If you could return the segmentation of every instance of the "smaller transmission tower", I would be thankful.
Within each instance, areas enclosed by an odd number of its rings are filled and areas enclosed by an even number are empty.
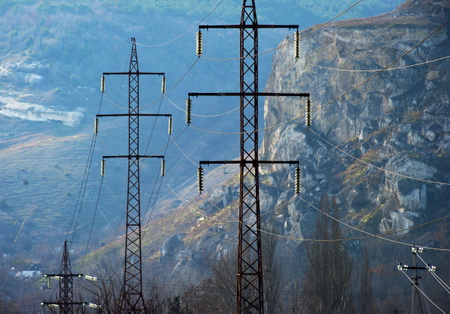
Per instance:
[[[74,313],[74,306],[87,306],[95,308],[99,308],[99,306],[92,303],[80,302],[73,302],[73,278],[75,277],[84,278],[96,281],[96,278],[91,276],[86,276],[82,274],[73,274],[72,272],[67,241],[65,241],[64,244],[62,260],[61,264],[60,273],[56,274],[47,274],[43,276],[48,279],[48,287],[50,287],[50,278],[59,279],[59,292],[57,298],[57,302],[42,302],[41,304],[49,307],[50,308],[59,308],[59,313],[64,314],[70,313]]]
[[[160,155],[140,155],[140,117],[169,117],[169,135],[171,131],[172,119],[170,114],[146,114],[140,113],[140,91],[139,80],[141,75],[155,75],[163,77],[162,93],[165,93],[165,74],[161,72],[140,72],[135,38],[131,38],[132,47],[128,72],[104,72],[101,81],[101,91],[105,93],[105,76],[116,75],[124,75],[128,76],[128,113],[122,114],[98,114],[95,123],[95,133],[98,133],[98,117],[128,117],[128,155],[103,156],[101,172],[104,176],[105,164],[105,159],[118,158],[123,158],[128,160],[128,184],[126,214],[126,228],[125,251],[123,291],[123,311],[129,313],[141,313],[145,312],[145,304],[142,291],[142,266],[141,243],[141,221],[140,198],[140,163],[142,159],[149,158],[153,158],[162,159],[161,173],[164,174],[164,156]]]

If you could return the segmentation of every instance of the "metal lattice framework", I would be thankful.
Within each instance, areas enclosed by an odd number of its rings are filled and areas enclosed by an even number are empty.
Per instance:
[[[142,292],[142,273],[141,236],[140,197],[139,142],[139,71],[137,51],[135,42],[133,40],[130,62],[128,79],[129,77],[129,114],[128,119],[129,123],[128,150],[128,181],[127,204],[126,231],[125,254],[124,283],[124,292],[125,310],[139,311],[144,309],[144,304]]]
[[[244,313],[247,308],[253,309],[257,312],[263,312],[264,297],[263,292],[263,280],[262,257],[260,226],[259,178],[258,135],[258,96],[242,94],[240,98],[240,152],[241,160],[245,161],[240,168],[240,195],[239,210],[238,255],[237,305]],[[240,92],[253,94],[258,92],[258,28],[243,28],[240,32]],[[256,9],[254,0],[250,1],[244,1],[241,17],[241,26],[257,25]]]
[[[159,72],[139,72],[138,58],[135,39],[132,37],[132,49],[130,59],[129,72],[107,72],[103,73],[103,77],[109,75],[128,75],[129,83],[128,110],[128,114],[100,114],[96,117],[113,117],[124,116],[128,117],[128,155],[103,156],[104,159],[115,158],[128,158],[128,178],[127,201],[125,253],[123,294],[123,306],[122,310],[126,312],[138,313],[145,312],[145,303],[143,298],[142,285],[142,264],[141,241],[141,222],[140,199],[140,159],[147,158],[156,158],[163,159],[165,156],[157,155],[141,155],[139,147],[140,133],[139,123],[142,116],[154,116],[171,117],[171,114],[141,114],[139,104],[139,79],[140,75],[156,75],[163,76],[166,74]]]
[[[67,241],[64,242],[63,253],[61,263],[60,273],[56,274],[46,274],[45,277],[49,280],[48,284],[50,287],[50,279],[52,278],[59,279],[59,288],[56,302],[42,302],[42,305],[45,305],[49,307],[55,307],[59,308],[59,313],[67,314],[74,313],[74,305],[84,305],[84,302],[73,302],[73,277],[80,277],[84,275],[80,274],[73,274],[72,272],[68,246],[67,245]]]
[[[59,282],[59,289],[58,302],[61,304],[60,309],[60,313],[73,313],[73,282],[73,278],[74,274],[72,274],[71,264],[69,256],[69,253],[67,245],[67,241],[64,242],[64,247],[60,272],[61,279]],[[76,273],[75,276],[79,276]]]
[[[258,85],[258,29],[291,28],[298,28],[298,25],[259,25],[257,20],[255,0],[244,0],[243,4],[240,25],[199,25],[200,29],[220,28],[225,29],[235,28],[240,30],[240,93],[188,93],[189,97],[208,96],[240,96],[240,161],[200,161],[200,170],[202,165],[219,164],[240,164],[239,230],[238,235],[237,303],[237,313],[264,313],[264,300],[263,277],[260,208],[259,175],[259,168],[261,164],[299,164],[299,161],[260,161],[258,154],[259,150],[258,143],[259,134],[258,129],[258,97],[263,96],[309,97],[309,93],[271,93],[259,92]],[[200,41],[198,48],[202,47]],[[197,49],[199,53],[202,49]]]

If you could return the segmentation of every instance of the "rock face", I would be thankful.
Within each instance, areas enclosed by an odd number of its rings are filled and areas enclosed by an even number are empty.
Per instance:
[[[273,60],[273,70],[266,87],[267,91],[310,92],[313,105],[313,126],[309,129],[304,126],[304,102],[297,99],[267,99],[265,110],[266,132],[263,145],[264,158],[283,160],[300,159],[304,175],[304,197],[315,204],[322,194],[337,195],[345,218],[352,221],[354,215],[371,217],[370,223],[380,232],[404,229],[423,222],[424,218],[445,213],[449,209],[443,200],[449,183],[449,154],[450,136],[449,132],[450,93],[448,86],[450,75],[450,59],[433,60],[448,56],[450,45],[448,24],[436,31],[450,15],[450,4],[444,1],[408,1],[393,12],[378,17],[338,22],[305,30],[301,35],[301,57],[294,61],[291,36],[282,42]],[[437,181],[445,184],[429,182]]]
[[[408,235],[408,228],[447,215],[450,208],[446,199],[450,186],[450,88],[450,59],[446,58],[450,49],[450,23],[437,30],[450,15],[450,3],[446,1],[408,1],[393,12],[378,17],[343,21],[313,27],[301,33],[301,56],[296,60],[293,55],[292,35],[282,42],[273,59],[273,69],[266,86],[267,92],[294,92],[311,94],[313,124],[309,129],[304,124],[305,99],[271,97],[266,100],[264,111],[266,127],[262,147],[262,160],[300,160],[302,172],[302,193],[299,198],[294,198],[293,171],[280,166],[262,170],[261,189],[261,207],[263,224],[270,225],[277,234],[297,239],[312,238],[321,195],[337,197],[340,219],[373,233],[396,232],[401,235]],[[235,183],[210,193],[205,204],[198,207],[207,215],[217,215],[217,208],[229,206],[237,197]],[[227,245],[226,236],[206,234],[192,246],[194,251],[201,252],[209,249],[213,254]],[[292,245],[284,241],[284,252],[295,252],[299,241]]]

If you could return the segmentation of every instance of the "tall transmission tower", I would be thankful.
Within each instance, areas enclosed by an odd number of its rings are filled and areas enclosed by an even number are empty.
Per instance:
[[[147,116],[160,117],[170,117],[169,125],[171,125],[171,114],[144,114],[140,113],[139,99],[140,94],[139,79],[141,75],[155,75],[163,77],[163,93],[165,89],[165,74],[160,72],[140,72],[135,38],[131,38],[132,47],[128,72],[105,72],[102,77],[101,84],[101,91],[105,92],[105,76],[114,75],[127,75],[129,83],[128,86],[129,93],[128,98],[128,113],[124,114],[98,114],[95,126],[95,133],[98,129],[98,117],[117,117],[121,116],[128,117],[128,155],[103,156],[102,165],[102,175],[104,175],[105,165],[105,159],[118,158],[124,158],[128,160],[128,184],[126,214],[126,231],[124,272],[123,287],[123,306],[122,311],[130,313],[140,313],[145,312],[145,304],[142,289],[142,265],[141,242],[141,222],[140,199],[140,160],[146,158],[153,158],[162,159],[162,167],[164,164],[164,155],[141,155],[139,150],[140,132],[139,124],[140,122],[140,117]]]
[[[81,274],[73,274],[72,271],[68,248],[66,240],[64,243],[62,259],[61,264],[60,273],[54,274],[47,274],[43,276],[48,279],[48,287],[50,287],[50,278],[59,279],[59,290],[57,298],[57,302],[42,302],[41,305],[59,309],[59,313],[64,314],[74,313],[74,306],[87,306],[95,308],[101,308],[97,305],[92,303],[80,302],[73,302],[73,278],[76,277],[80,278],[84,278],[95,281],[97,279],[94,277]]]
[[[310,93],[273,93],[259,92],[258,85],[258,30],[263,29],[272,29],[279,28],[298,29],[298,25],[264,25],[258,24],[256,11],[255,0],[243,0],[240,24],[236,25],[200,25],[197,37],[197,53],[200,57],[202,50],[202,29],[239,29],[240,33],[240,91],[236,93],[189,93],[187,103],[187,123],[191,124],[191,108],[192,104],[191,97],[206,96],[229,96],[240,97],[240,160],[200,161],[199,174],[199,191],[203,191],[203,170],[202,165],[219,164],[238,164],[240,168],[239,228],[238,233],[237,305],[236,313],[264,313],[264,299],[260,209],[260,182],[259,167],[264,164],[297,164],[296,174],[300,173],[299,161],[265,161],[259,159],[259,149],[258,145],[259,137],[258,126],[259,118],[258,101],[259,97],[309,97]],[[296,175],[298,181],[296,190],[297,194],[301,190],[298,186],[300,178]]]

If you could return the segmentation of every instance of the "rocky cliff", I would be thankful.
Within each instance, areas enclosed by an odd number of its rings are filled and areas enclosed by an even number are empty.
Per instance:
[[[319,25],[301,32],[301,57],[294,61],[289,37],[282,43],[273,61],[273,71],[266,88],[270,91],[310,92],[313,105],[313,124],[311,128],[304,127],[304,104],[295,99],[268,99],[265,108],[265,119],[268,129],[264,138],[264,155],[270,159],[301,160],[304,177],[303,196],[315,204],[322,193],[338,196],[343,217],[359,225],[366,223],[372,232],[387,232],[407,228],[444,215],[449,211],[444,198],[449,189],[449,132],[450,92],[448,88],[450,61],[447,57],[450,45],[448,24],[439,29],[450,15],[450,4],[445,1],[408,1],[393,12],[373,18],[337,22],[327,25]],[[290,218],[299,216],[299,206],[291,206],[288,210]],[[292,219],[300,224],[302,219]]]
[[[393,237],[408,243],[413,242],[440,248],[448,242],[448,232],[436,234],[448,224],[444,221],[437,225],[421,225],[448,215],[450,210],[446,197],[450,188],[450,91],[448,87],[450,76],[450,61],[447,57],[450,50],[450,24],[443,25],[450,15],[450,3],[446,1],[408,1],[391,13],[371,18],[349,20],[314,26],[301,32],[301,52],[299,60],[293,57],[293,36],[281,42],[273,59],[272,72],[266,86],[267,92],[307,92],[311,94],[313,117],[312,127],[306,128],[304,121],[304,100],[274,97],[266,100],[264,110],[266,127],[262,147],[262,159],[283,160],[300,160],[302,172],[302,192],[299,198],[294,196],[292,169],[282,167],[264,168],[261,187],[263,223],[277,234],[286,238],[279,240],[278,251],[294,256],[303,239],[312,237],[321,195],[336,196],[339,206],[339,217],[347,223],[375,234],[393,232]],[[226,219],[236,221],[237,203],[236,178],[203,195],[201,201],[190,206],[196,208],[199,219],[197,226],[192,227],[190,235],[176,236],[176,245],[171,245],[173,238],[168,238],[160,253],[171,260],[185,279],[191,275],[203,256],[220,257],[223,250],[231,250],[237,224],[226,224]],[[348,236],[358,237],[364,234],[344,228]],[[353,247],[357,250],[364,244],[354,240]]]

